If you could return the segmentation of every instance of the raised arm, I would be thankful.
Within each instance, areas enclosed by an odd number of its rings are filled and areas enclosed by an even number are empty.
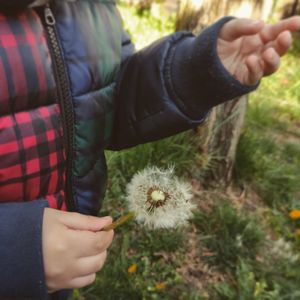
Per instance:
[[[116,112],[113,136],[109,148],[114,149],[120,149],[163,138],[196,126],[202,123],[211,108],[219,104],[255,90],[261,77],[275,72],[279,65],[279,56],[284,54],[291,45],[291,32],[300,28],[300,22],[298,17],[287,20],[274,25],[266,25],[262,22],[226,17],[207,28],[197,37],[187,32],[179,32],[162,39],[142,50],[133,54],[133,48],[129,38],[124,35],[123,46],[123,62],[118,82],[118,87],[116,97]]]

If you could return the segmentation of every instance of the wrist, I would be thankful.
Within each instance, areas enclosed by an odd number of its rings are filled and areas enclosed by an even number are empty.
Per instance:
[[[189,37],[181,40],[176,47],[173,60],[176,62],[171,69],[171,79],[169,84],[173,87],[168,89],[177,103],[183,107],[183,111],[192,118],[194,119],[207,112],[214,106],[252,91],[258,86],[247,86],[242,84],[229,73],[222,64],[217,52],[217,42],[219,33],[224,24],[233,19],[233,17],[225,17],[214,24],[206,28],[200,35],[195,38]]]

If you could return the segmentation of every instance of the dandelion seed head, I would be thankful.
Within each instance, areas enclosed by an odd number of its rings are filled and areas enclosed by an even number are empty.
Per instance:
[[[192,210],[194,206],[191,202],[192,195],[191,190],[191,186],[187,183],[180,180],[174,174],[174,168],[160,169],[156,167],[149,167],[135,174],[130,182],[127,186],[127,199],[129,208],[135,215],[138,222],[152,229],[161,228],[171,228],[180,226],[186,224],[187,220],[192,217]]]
[[[158,190],[153,190],[150,195],[151,199],[154,201],[165,201],[166,197],[166,195],[163,191],[156,189]]]

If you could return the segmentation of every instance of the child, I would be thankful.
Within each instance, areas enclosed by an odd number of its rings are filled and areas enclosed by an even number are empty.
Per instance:
[[[0,268],[1,272],[0,299],[48,299],[50,294],[65,298],[60,290],[84,287],[94,281],[96,272],[102,268],[108,248],[113,238],[113,232],[101,232],[101,228],[111,223],[111,217],[100,218],[96,217],[105,192],[106,172],[104,149],[118,150],[169,136],[201,124],[213,106],[254,90],[262,77],[275,72],[279,65],[280,56],[286,53],[291,44],[291,32],[300,29],[300,18],[296,17],[271,25],[244,19],[223,18],[196,37],[186,32],[175,33],[134,54],[130,39],[122,30],[120,18],[113,0],[56,0],[49,1],[12,0],[0,0],[0,233]]]

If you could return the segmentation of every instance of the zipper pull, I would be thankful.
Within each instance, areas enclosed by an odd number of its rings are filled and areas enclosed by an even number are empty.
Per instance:
[[[47,25],[52,26],[54,26],[56,22],[55,19],[55,18],[49,5],[50,4],[47,4],[44,10],[45,21]]]

